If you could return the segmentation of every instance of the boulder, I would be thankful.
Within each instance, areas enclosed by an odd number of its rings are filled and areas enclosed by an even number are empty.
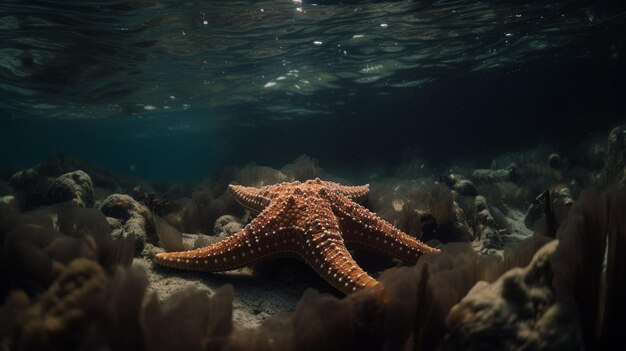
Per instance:
[[[475,185],[470,181],[465,179],[460,179],[462,180],[459,180],[454,184],[453,189],[454,190],[461,195],[466,196],[474,197],[478,195],[478,193]]]
[[[560,169],[564,167],[565,163],[564,159],[558,154],[554,153],[548,156],[548,166],[554,169]]]
[[[29,187],[36,182],[43,176],[40,167],[36,166],[35,167],[21,170],[13,174],[9,179],[8,184],[12,187],[17,190],[24,190]]]
[[[8,185],[17,192],[22,210],[32,210],[45,204],[45,198],[48,189],[52,181],[40,166],[36,166],[34,167],[19,171],[13,174],[8,181]]]
[[[575,201],[575,196],[578,192],[578,190],[572,186],[564,185],[558,185],[537,196],[535,201],[533,201],[527,209],[524,221],[525,226],[529,229],[534,229],[537,222],[544,215],[549,214],[550,218],[547,219],[555,223],[550,225],[558,226],[565,219]],[[547,204],[545,201],[551,201]],[[550,230],[554,230],[557,228],[553,228]]]
[[[0,199],[0,204],[3,204],[8,206],[18,211],[19,211],[19,203],[17,199],[13,196],[11,195],[7,195],[5,196],[1,196]]]
[[[140,253],[144,248],[147,241],[153,244],[158,244],[158,239],[152,214],[148,208],[127,195],[119,194],[112,194],[104,200],[100,206],[100,209],[107,218],[113,230],[111,234],[114,238],[123,237],[132,237],[135,242],[135,254]]]
[[[515,268],[505,273],[492,284],[482,281],[478,282],[461,301],[450,310],[446,321],[449,331],[441,349],[446,350],[582,350],[582,338],[575,318],[571,317],[571,312],[556,300],[555,291],[552,282],[554,273],[551,260],[559,241],[555,240],[547,244],[536,253],[531,262],[526,268]]]
[[[49,205],[52,204],[71,201],[74,204],[79,207],[93,207],[94,203],[94,191],[92,181],[88,174],[81,170],[76,171],[64,174],[56,178],[50,185],[47,191],[44,202]]]

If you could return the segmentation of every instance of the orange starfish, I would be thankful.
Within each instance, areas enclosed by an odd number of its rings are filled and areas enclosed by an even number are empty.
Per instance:
[[[439,251],[402,232],[357,203],[365,200],[369,192],[369,185],[359,186],[343,186],[337,183],[317,179],[304,182],[290,182],[256,188],[230,185],[229,189],[242,205],[258,215],[242,230],[219,242],[204,248],[183,252],[158,253],[155,261],[161,265],[183,269],[215,272],[237,269],[264,260],[282,257],[293,257],[303,260],[332,285],[347,294],[362,288],[378,285],[377,281],[360,268],[351,256],[345,244],[353,244],[358,247],[379,251],[413,264],[422,253],[434,253]]]

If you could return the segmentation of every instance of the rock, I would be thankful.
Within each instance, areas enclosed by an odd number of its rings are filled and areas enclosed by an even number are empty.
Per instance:
[[[497,208],[495,206],[491,206],[489,210],[493,217],[495,222],[496,226],[501,234],[503,234],[507,235],[511,233],[511,225],[508,220],[506,216]]]
[[[553,218],[549,218],[550,221],[555,221],[554,225],[558,226],[565,218],[574,203],[574,197],[571,187],[566,185],[558,185],[549,189],[550,208],[546,210],[546,194],[545,192],[536,197],[536,200],[533,201],[527,209],[524,221],[525,226],[529,229],[534,229],[536,222],[547,212]]]
[[[476,212],[480,212],[484,210],[488,210],[488,207],[486,198],[482,196],[477,196],[475,199],[474,203],[476,210]]]
[[[29,187],[41,177],[42,175],[39,167],[35,167],[23,170],[17,172],[10,177],[8,184],[12,187],[17,190],[24,190]]]
[[[44,205],[47,191],[52,181],[45,174],[40,166],[35,166],[35,167],[19,171],[12,175],[7,183],[17,192],[18,197],[20,200],[21,210],[31,210]]]
[[[216,236],[221,237],[226,237],[240,231],[244,228],[245,224],[234,216],[230,215],[224,215],[216,219],[215,225],[213,231]]]
[[[453,189],[461,195],[466,196],[474,197],[478,195],[478,193],[475,185],[470,181],[465,179],[461,179],[454,184]]]
[[[553,271],[551,260],[558,244],[556,240],[547,244],[537,252],[529,265],[525,268],[515,268],[507,272],[492,284],[482,281],[477,283],[461,301],[450,310],[446,321],[449,331],[442,349],[447,350],[582,350],[582,337],[575,318],[571,317],[571,312],[556,300],[555,291],[552,285]]]
[[[497,170],[489,169],[475,169],[472,175],[473,179],[480,183],[491,183],[512,181],[514,177],[515,169],[514,167],[504,169],[495,169]]]
[[[608,184],[613,184],[626,185],[626,126],[621,126],[613,129],[609,134],[608,141],[606,165],[607,178]]]
[[[4,204],[10,207],[19,211],[19,203],[17,199],[13,196],[11,195],[8,195],[0,197],[0,204]]]
[[[562,223],[571,208],[575,202],[572,187],[565,185],[560,185],[551,189],[552,200],[553,212],[558,223]]]
[[[46,194],[44,202],[49,205],[52,204],[70,201],[78,207],[93,207],[95,199],[93,185],[90,176],[82,170],[78,170],[73,172],[67,173],[60,176],[55,179],[50,186]]]
[[[455,201],[453,201],[454,219],[454,226],[455,230],[458,234],[456,239],[457,241],[468,242],[472,240],[472,231],[467,221],[465,213],[462,207]],[[424,222],[424,219],[422,219],[422,228],[424,228],[424,224],[429,222]]]
[[[153,244],[158,244],[158,239],[152,214],[148,208],[136,201],[131,196],[120,194],[112,194],[101,203],[100,210],[108,217],[107,219],[113,230],[111,234],[114,238],[131,236],[135,242],[135,254],[140,253],[144,248],[147,241]]]
[[[500,232],[497,227],[496,222],[489,209],[486,199],[482,196],[477,196],[475,199],[475,207],[476,211],[475,216],[475,226],[473,248],[482,254],[493,254],[503,249],[503,241]]]
[[[563,168],[564,164],[564,159],[559,155],[555,153],[549,155],[548,160],[548,166],[554,169],[559,169]]]

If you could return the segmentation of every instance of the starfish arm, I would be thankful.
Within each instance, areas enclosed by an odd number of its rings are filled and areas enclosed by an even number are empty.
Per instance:
[[[369,184],[359,186],[338,186],[338,192],[349,199],[353,201],[358,203],[362,203],[366,201],[368,197],[369,193]]]
[[[311,267],[324,279],[339,290],[347,294],[365,288],[379,285],[379,282],[374,279],[361,269],[351,256],[344,243],[341,234],[335,230],[324,230],[306,235],[309,239],[298,253],[304,260]]]
[[[345,241],[349,244],[354,244],[360,247],[384,253],[391,256],[402,260],[408,263],[415,263],[422,254],[429,253],[436,253],[440,250],[431,247],[411,236],[397,229],[386,221],[378,217],[373,213],[365,208],[335,194],[330,194],[333,198],[333,210],[340,221],[340,225],[343,232]]]
[[[262,195],[262,188],[260,189],[252,187],[248,187],[239,185],[234,185],[230,184],[228,188],[238,202],[244,207],[255,213],[260,213],[263,209],[269,205],[270,199]]]
[[[294,247],[301,245],[304,240],[302,234],[303,230],[295,226],[285,227],[281,221],[282,213],[290,208],[282,201],[278,201],[269,207],[242,230],[210,246],[193,250],[178,252],[160,253],[156,255],[155,260],[160,265],[182,269],[214,272],[231,270],[241,268],[265,260],[281,257],[294,257]]]

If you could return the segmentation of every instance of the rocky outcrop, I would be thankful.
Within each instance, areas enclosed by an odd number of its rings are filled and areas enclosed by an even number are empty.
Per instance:
[[[56,173],[57,169],[44,164],[40,164],[33,167],[19,171],[12,175],[8,183],[17,193],[23,210],[28,210],[47,205],[64,202],[71,202],[79,207],[93,207],[95,198],[93,184],[91,177],[84,170],[75,170],[62,174]]]
[[[447,318],[449,333],[444,343],[443,350],[578,350],[582,348],[580,331],[575,319],[570,318],[571,314],[556,298],[552,280],[554,274],[551,259],[559,242],[555,240],[547,244],[537,252],[529,265],[525,268],[516,268],[507,272],[491,284],[484,281],[478,282],[460,302],[452,308]]]
[[[120,194],[113,194],[106,198],[101,204],[100,209],[107,218],[113,230],[111,234],[114,238],[123,237],[133,237],[135,244],[135,253],[141,253],[147,241],[155,244],[158,242],[153,216],[149,209],[145,206],[136,201],[131,196]]]

